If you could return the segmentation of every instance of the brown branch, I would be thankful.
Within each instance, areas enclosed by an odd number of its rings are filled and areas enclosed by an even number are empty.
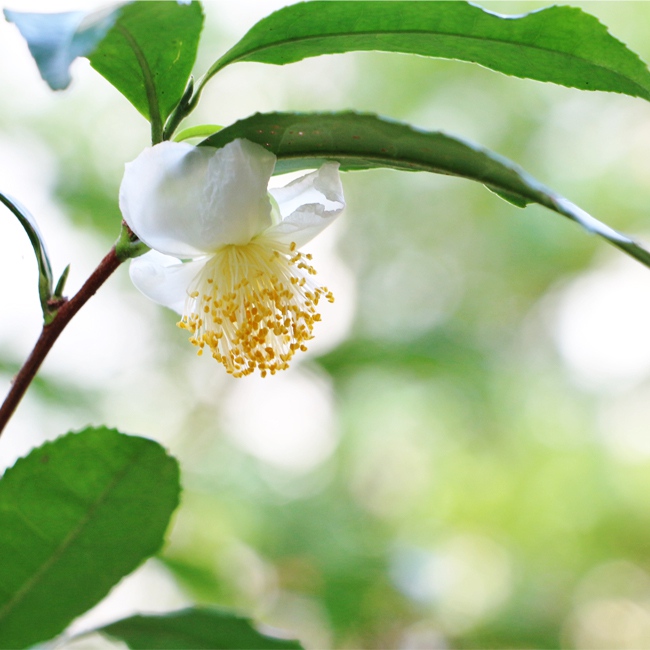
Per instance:
[[[37,373],[46,356],[63,330],[80,309],[96,292],[121,263],[116,254],[115,248],[112,248],[74,297],[62,304],[52,322],[45,325],[30,355],[12,382],[12,386],[4,402],[0,408],[0,435],[20,402],[27,389]]]

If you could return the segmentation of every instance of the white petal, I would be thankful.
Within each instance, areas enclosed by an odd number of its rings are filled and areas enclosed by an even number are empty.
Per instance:
[[[125,220],[142,241],[155,250],[181,258],[194,257],[213,252],[224,244],[244,244],[271,224],[270,205],[267,194],[267,185],[275,163],[275,156],[259,145],[240,139],[232,142],[220,149],[208,147],[194,147],[186,143],[164,142],[145,150],[132,162],[127,164],[120,191],[120,207]]]
[[[209,258],[202,259],[184,263],[173,257],[165,255],[153,250],[131,261],[129,271],[132,282],[142,293],[150,299],[179,313],[183,313],[188,288],[191,282],[198,274]]]
[[[264,236],[285,243],[295,242],[299,248],[315,237],[341,213],[345,205],[338,169],[338,163],[328,162],[319,169],[296,180],[284,187],[269,190],[274,199],[278,202],[283,219],[280,223],[273,225],[264,232]]]

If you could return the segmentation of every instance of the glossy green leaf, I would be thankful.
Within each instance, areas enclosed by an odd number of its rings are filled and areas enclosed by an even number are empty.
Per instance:
[[[40,233],[35,219],[31,213],[15,199],[5,194],[0,193],[0,203],[4,204],[16,217],[24,229],[29,239],[35,254],[37,262],[39,274],[39,296],[45,322],[48,322],[50,315],[50,307],[48,303],[53,296],[53,279],[51,266],[44,242]]]
[[[160,616],[134,616],[106,626],[98,631],[124,641],[132,650],[185,650],[189,648],[196,650],[299,650],[303,647],[296,641],[275,638],[259,632],[253,627],[249,619],[243,618],[227,611],[214,609],[197,608],[183,610]]]
[[[538,203],[578,223],[589,232],[597,234],[650,268],[650,252],[629,238],[606,226],[566,199],[544,186],[511,161],[476,145],[440,132],[428,132],[370,114],[344,113],[298,114],[282,113],[256,114],[227,127],[203,141],[201,145],[220,147],[237,138],[244,138],[262,145],[277,155],[276,173],[316,167],[326,160],[337,160],[344,171],[387,167],[408,171],[425,171],[463,177],[480,182],[517,205],[523,206],[529,203]]]
[[[472,4],[458,1],[423,2],[419,1],[305,2],[285,7],[254,25],[246,35],[211,67],[202,83],[227,65],[239,61],[252,61],[281,65],[320,55],[362,50],[375,50],[406,53],[472,62],[506,74],[588,90],[612,91],[650,99],[650,72],[638,56],[610,34],[596,18],[575,7],[554,6],[520,16],[505,16],[490,12]]]
[[[155,141],[159,141],[162,136],[162,129],[167,118],[183,97],[195,59],[203,21],[202,7],[196,0],[188,4],[168,1],[134,2],[125,6],[114,26],[97,48],[89,57],[92,66],[122,93],[151,123]]]
[[[34,13],[22,12],[5,9],[4,13],[7,20],[14,23],[27,42],[30,51],[35,60],[42,77],[54,91],[66,88],[71,82],[70,65],[78,56],[86,56],[91,53],[113,25],[119,14],[119,10],[88,12],[79,11],[60,13]]]
[[[23,648],[57,635],[75,618],[100,601],[116,583],[161,547],[170,516],[178,504],[179,488],[178,465],[158,443],[148,439],[124,435],[106,428],[90,428],[76,434],[69,434],[34,450],[5,473],[0,482],[0,648]]]

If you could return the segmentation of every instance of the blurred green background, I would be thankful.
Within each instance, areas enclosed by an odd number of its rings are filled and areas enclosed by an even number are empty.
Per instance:
[[[5,466],[43,440],[96,423],[159,439],[181,460],[185,493],[163,554],[123,584],[74,630],[136,610],[153,611],[195,602],[234,607],[303,640],[307,648],[576,648],[581,650],[650,647],[650,271],[543,208],[516,209],[475,183],[439,176],[376,170],[345,175],[346,215],[311,247],[320,276],[338,298],[326,313],[310,352],[288,372],[270,379],[230,379],[217,363],[196,357],[172,315],[133,290],[124,267],[68,328],[0,443],[0,463]],[[640,99],[574,90],[502,76],[474,65],[376,52],[323,57],[281,67],[236,63],[212,81],[189,125],[206,122],[225,124],[257,111],[358,109],[465,137],[512,159],[537,178],[610,225],[642,239],[650,233],[650,107]],[[2,188],[25,203],[39,220],[57,271],[72,262],[70,289],[78,288],[118,234],[120,217],[116,199],[124,163],[147,145],[148,125],[84,60],[74,64],[74,83],[65,93],[48,92],[13,25],[1,24],[0,168]],[[6,211],[0,220],[0,270],[3,274],[0,339],[3,390],[40,330],[35,265],[24,235]],[[196,69],[199,75],[255,22],[282,2],[205,2],[207,22]],[[595,15],[645,60],[650,60],[650,2],[571,2]],[[538,2],[483,2],[489,10],[513,14],[546,6]],[[23,2],[14,8],[52,10],[55,3]]]

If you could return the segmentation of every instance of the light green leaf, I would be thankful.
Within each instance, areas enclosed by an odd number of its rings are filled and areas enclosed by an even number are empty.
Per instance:
[[[122,640],[133,650],[185,650],[189,648],[196,650],[301,650],[302,646],[296,641],[281,639],[262,634],[253,627],[249,619],[243,618],[227,611],[214,609],[197,608],[183,610],[160,616],[135,616],[109,625],[97,631]]]
[[[124,6],[116,23],[89,58],[92,66],[122,93],[152,125],[153,142],[160,141],[165,121],[183,97],[195,59],[203,21],[201,5],[195,0],[188,4],[166,1],[135,2]]]
[[[28,210],[15,199],[5,194],[0,193],[0,203],[4,204],[17,218],[27,234],[35,254],[37,262],[39,274],[39,296],[45,322],[48,322],[51,317],[51,312],[49,302],[53,295],[53,279],[51,266],[44,242],[40,233],[35,219]]]
[[[175,135],[173,139],[176,142],[180,142],[188,139],[197,138],[205,138],[217,132],[223,128],[222,126],[208,124],[206,125],[198,125],[184,129]]]
[[[57,635],[77,616],[99,602],[116,583],[161,547],[165,530],[179,497],[178,465],[158,443],[148,439],[124,435],[106,428],[90,428],[76,434],[69,434],[34,450],[5,473],[0,482],[0,648],[23,648]]]
[[[86,56],[91,53],[113,25],[119,13],[119,9],[106,11],[86,12],[80,11],[60,13],[34,13],[22,12],[5,9],[4,14],[8,21],[15,23],[20,32],[27,42],[29,49],[37,64],[41,76],[54,91],[64,89],[71,83],[70,65],[78,56]]]
[[[506,74],[588,90],[612,91],[650,99],[650,72],[638,56],[610,34],[596,18],[575,7],[554,6],[520,16],[505,16],[493,13],[469,3],[457,1],[422,2],[418,1],[315,2],[290,5],[272,14],[259,22],[209,69],[200,86],[225,66],[238,61],[252,61],[282,65],[313,56],[363,50],[398,52],[473,62]]]
[[[517,205],[523,206],[529,203],[538,203],[578,223],[589,232],[597,234],[650,268],[650,252],[629,238],[606,226],[566,199],[544,186],[511,161],[476,145],[440,132],[428,132],[370,114],[343,113],[303,114],[281,113],[257,114],[233,124],[203,141],[201,145],[220,147],[237,138],[244,138],[262,145],[278,156],[275,173],[280,173],[317,167],[326,160],[338,160],[343,171],[388,167],[407,171],[426,171],[463,177],[480,182]]]

